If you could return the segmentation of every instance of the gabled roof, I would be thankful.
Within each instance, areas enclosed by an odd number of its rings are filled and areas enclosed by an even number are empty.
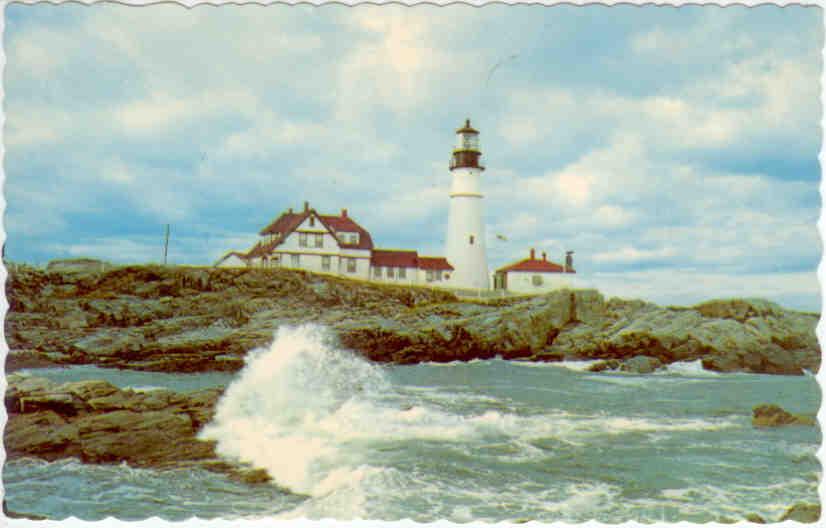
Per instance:
[[[561,265],[550,261],[544,260],[527,258],[523,260],[513,263],[498,269],[497,272],[521,271],[528,272],[551,273],[564,273],[566,269]],[[571,269],[567,273],[575,273],[575,270]]]
[[[283,213],[266,227],[260,231],[259,235],[263,236],[277,233],[283,235],[291,232],[297,228],[311,213],[313,211],[303,211],[299,213],[294,213],[291,211]]]
[[[348,216],[318,215],[321,220],[334,234],[340,232],[354,232],[359,234],[359,240],[357,244],[352,244],[339,239],[339,246],[344,249],[352,249],[373,250],[373,242],[369,233],[357,223]]]
[[[217,266],[221,263],[233,256],[237,257],[242,260],[246,260],[248,258],[248,254],[246,254],[236,251],[229,251],[222,256],[215,262],[214,266]]]
[[[266,243],[259,242],[246,256],[250,257],[261,256],[267,254],[283,242],[289,234],[296,230],[309,216],[315,215],[320,221],[338,240],[339,246],[344,249],[353,249],[372,250],[373,242],[369,233],[343,211],[341,216],[329,215],[320,215],[313,209],[309,209],[296,213],[289,211],[285,212],[260,231],[260,236],[273,235],[278,235],[273,241]],[[359,234],[359,241],[355,245],[337,237],[337,232],[350,232]]]
[[[454,270],[453,266],[449,264],[445,257],[436,257],[420,256],[418,259],[418,265],[419,269],[430,270]]]
[[[373,249],[371,256],[371,266],[397,267],[414,268],[418,267],[418,255],[416,250],[395,250]]]
[[[270,242],[262,242],[260,241],[255,244],[246,255],[246,258],[250,258],[259,257],[267,255],[278,245],[282,242],[283,238],[284,237],[280,237]]]

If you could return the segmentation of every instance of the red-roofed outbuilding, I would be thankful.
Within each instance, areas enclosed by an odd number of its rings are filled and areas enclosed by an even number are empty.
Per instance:
[[[548,260],[547,255],[544,251],[541,258],[536,258],[535,250],[531,249],[528,258],[510,264],[496,270],[494,277],[494,289],[505,290],[517,293],[540,293],[570,285],[570,274],[577,273],[573,267],[572,256],[573,252],[566,252],[566,263],[562,265]]]

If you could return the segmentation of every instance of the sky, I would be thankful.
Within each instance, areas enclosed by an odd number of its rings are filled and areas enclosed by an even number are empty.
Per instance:
[[[14,4],[5,8],[5,258],[42,265],[52,259],[85,256],[123,263],[160,262],[165,224],[171,224],[169,260],[177,264],[210,264],[228,250],[249,248],[265,225],[289,207],[300,208],[305,200],[324,215],[344,209],[371,233],[377,247],[418,249],[421,254],[443,255],[449,198],[449,161],[455,130],[468,117],[480,133],[490,269],[524,258],[532,246],[558,262],[572,249],[579,280],[608,294],[684,305],[719,297],[764,297],[796,309],[820,311],[820,293],[816,273],[822,247],[816,225],[820,209],[820,86],[823,25],[820,7],[512,6],[226,6],[216,7]]]

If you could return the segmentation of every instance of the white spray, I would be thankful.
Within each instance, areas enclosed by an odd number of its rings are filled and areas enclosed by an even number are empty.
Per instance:
[[[354,406],[364,404],[371,394],[387,388],[388,384],[379,368],[351,354],[337,350],[322,328],[313,325],[280,328],[270,347],[252,351],[239,378],[230,385],[217,406],[215,419],[201,432],[201,438],[216,441],[219,455],[240,460],[265,469],[276,482],[294,492],[315,495],[323,494],[337,487],[339,479],[356,480],[368,470],[359,460],[352,460],[356,467],[348,465],[347,453],[343,451],[341,429],[349,421],[343,414]]]

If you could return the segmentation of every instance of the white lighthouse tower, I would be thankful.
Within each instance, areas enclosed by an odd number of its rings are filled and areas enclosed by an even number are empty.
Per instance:
[[[461,129],[456,130],[457,143],[454,149],[450,165],[452,176],[449,214],[445,254],[454,271],[450,281],[451,286],[470,289],[490,289],[486,251],[485,230],[483,219],[483,196],[481,192],[481,173],[485,168],[480,165],[479,132],[471,127],[469,118]]]

